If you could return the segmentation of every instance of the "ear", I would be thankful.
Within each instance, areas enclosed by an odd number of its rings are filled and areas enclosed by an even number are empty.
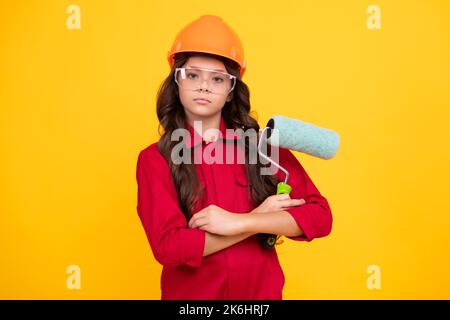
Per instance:
[[[230,93],[227,98],[226,101],[226,102],[230,102],[233,98],[233,93]]]

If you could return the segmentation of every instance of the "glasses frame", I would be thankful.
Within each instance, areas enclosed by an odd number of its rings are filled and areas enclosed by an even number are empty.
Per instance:
[[[236,83],[236,81],[237,77],[226,72],[219,71],[211,69],[205,68],[191,68],[179,67],[181,68],[176,68],[174,74],[174,79],[178,86],[180,86],[179,82],[177,80],[178,73],[181,72],[183,78],[186,78],[186,70],[195,70],[206,71],[223,74],[231,80],[232,80],[233,84],[231,88],[226,94],[228,94],[234,90]],[[218,93],[212,92],[208,87],[208,91],[214,94],[220,94]]]

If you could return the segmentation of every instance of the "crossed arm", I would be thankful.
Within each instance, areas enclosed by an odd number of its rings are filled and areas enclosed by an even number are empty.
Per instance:
[[[203,257],[226,248],[245,239],[250,236],[255,234],[262,233],[290,236],[294,237],[303,235],[303,231],[299,227],[293,217],[286,211],[279,211],[260,213],[253,212],[241,214],[232,213],[216,206],[209,206],[202,215],[193,217],[189,222],[189,227],[193,228],[196,227],[206,231],[204,252]]]

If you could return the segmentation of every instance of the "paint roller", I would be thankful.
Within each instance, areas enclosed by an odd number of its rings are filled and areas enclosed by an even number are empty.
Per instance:
[[[262,147],[265,144],[269,144],[275,147],[280,147],[308,154],[312,156],[328,160],[334,157],[338,149],[340,140],[339,136],[335,131],[317,126],[313,124],[282,116],[276,115],[271,118],[267,123],[266,127],[261,132],[258,144],[258,154],[264,159],[271,163],[279,169],[285,174],[285,179],[277,184],[277,194],[289,194],[292,189],[288,184],[289,172],[274,161],[263,152]],[[280,236],[269,234],[260,234],[260,236],[263,247],[270,248],[274,246]]]

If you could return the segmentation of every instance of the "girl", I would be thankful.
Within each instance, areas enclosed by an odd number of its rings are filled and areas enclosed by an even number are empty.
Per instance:
[[[241,42],[232,29],[218,16],[202,16],[180,31],[168,55],[171,71],[159,89],[157,100],[157,116],[164,131],[159,141],[148,146],[139,153],[136,176],[138,185],[138,197],[137,210],[156,260],[163,265],[161,277],[161,299],[236,299],[250,300],[281,299],[285,279],[274,248],[263,248],[259,234],[283,235],[293,240],[307,241],[328,235],[331,231],[332,217],[328,202],[320,193],[300,163],[288,149],[278,148],[280,165],[290,172],[289,182],[293,189],[290,195],[276,195],[276,184],[285,178],[280,170],[272,175],[261,174],[262,165],[259,160],[250,164],[250,141],[242,134],[253,130],[259,133],[259,124],[250,115],[249,89],[242,79],[246,66]],[[183,130],[181,142],[173,137],[180,137],[178,130]],[[245,164],[236,160],[241,156],[245,157]],[[232,134],[229,129],[242,129]],[[233,161],[225,161],[231,153]],[[190,161],[179,161],[180,156]]]

